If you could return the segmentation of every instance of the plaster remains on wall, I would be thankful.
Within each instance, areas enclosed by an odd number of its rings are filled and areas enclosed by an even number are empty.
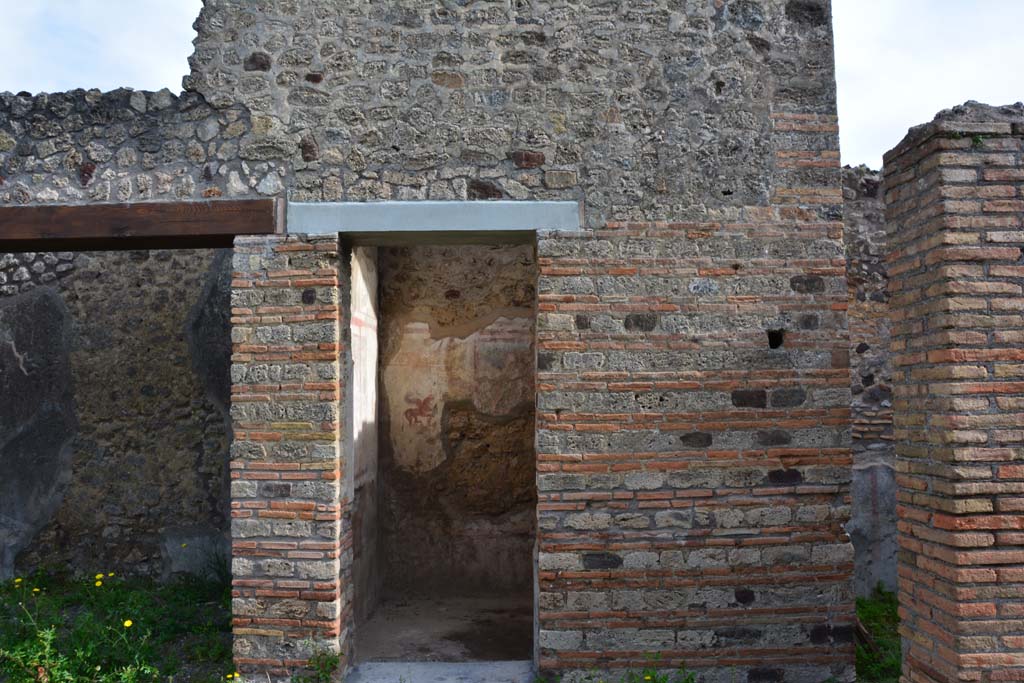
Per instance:
[[[534,246],[511,247],[429,247],[380,250],[382,343],[381,379],[384,506],[383,546],[387,564],[386,591],[430,590],[528,589],[532,579],[534,483],[533,431],[534,377]]]
[[[0,300],[0,396],[5,397],[0,403],[0,581],[11,578],[18,553],[31,545],[39,531],[50,519],[63,500],[71,479],[72,440],[76,429],[75,407],[71,390],[71,365],[69,359],[70,321],[66,305],[51,289],[39,289],[17,297]]]
[[[379,488],[378,361],[378,288],[377,249],[372,247],[357,247],[352,250],[350,263],[351,279],[351,313],[349,325],[351,344],[351,363],[350,438],[346,439],[352,451],[353,473],[353,581],[355,587],[355,615],[357,620],[364,620],[379,601],[384,578],[379,556],[380,547],[378,530],[380,501]]]
[[[83,572],[93,568],[166,577],[179,572],[203,573],[226,561],[228,416],[230,336],[228,313],[230,262],[225,251],[182,250],[16,255],[14,261],[56,265],[56,269],[39,269],[35,287],[5,299],[5,333],[16,341],[21,360],[0,343],[0,358],[14,371],[26,363],[34,389],[5,387],[4,396],[20,396],[21,401],[3,401],[21,417],[8,425],[8,447],[0,455],[5,480],[21,492],[2,498],[17,503],[27,491],[34,495],[0,514],[0,535],[24,528],[29,538],[6,547],[18,553],[16,567],[26,571],[43,566],[64,566]],[[38,397],[49,407],[44,413],[62,417],[28,446],[41,459],[32,467],[16,466],[18,438],[27,439],[39,417],[24,411]],[[45,301],[64,327],[46,326],[46,315],[19,316],[12,313]],[[53,439],[68,441],[54,451],[45,445]],[[65,276],[44,279],[50,271]],[[41,362],[51,369],[41,375]]]

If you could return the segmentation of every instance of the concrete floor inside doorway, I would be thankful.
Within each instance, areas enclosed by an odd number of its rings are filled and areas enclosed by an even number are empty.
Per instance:
[[[532,659],[533,610],[531,602],[522,600],[515,601],[508,598],[444,598],[417,597],[386,600],[377,609],[374,614],[357,632],[357,650],[360,660],[374,662],[495,662]]]

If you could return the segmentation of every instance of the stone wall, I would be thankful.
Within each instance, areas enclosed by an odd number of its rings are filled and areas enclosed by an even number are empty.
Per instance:
[[[536,261],[533,245],[380,248],[381,300],[381,538],[386,590],[395,595],[532,593],[536,499],[534,439]]]
[[[226,560],[226,463],[230,435],[227,423],[229,335],[227,303],[230,266],[226,253],[192,251],[125,253],[64,253],[0,254],[0,298],[42,286],[52,287],[64,302],[71,330],[65,341],[57,335],[52,343],[67,344],[76,428],[66,465],[48,474],[50,490],[44,528],[19,532],[20,567],[52,566],[87,572],[101,564],[123,572],[164,576],[183,571],[203,571]],[[106,93],[80,90],[53,94],[0,94],[0,204],[140,201],[256,194],[272,166],[242,161],[239,142],[251,129],[248,111],[238,106],[214,109],[198,94],[147,93],[122,90]],[[1,526],[25,528],[21,515],[2,513]],[[268,181],[261,187],[275,194],[282,185]]]
[[[350,301],[351,258],[340,258],[337,237],[273,236],[235,239],[232,302],[232,414],[235,438],[231,448],[231,489],[234,650],[236,667],[245,674],[284,681],[318,651],[341,654],[342,671],[348,666],[353,607],[351,507],[354,463],[343,455],[352,439],[342,407],[351,382],[341,372],[352,368],[349,325],[342,325],[342,302]]]
[[[71,252],[50,253],[27,252],[23,253],[0,253],[0,297],[10,297],[22,292],[27,292],[41,285],[51,285],[70,274],[74,267],[75,254]]]
[[[191,92],[176,97],[166,90],[150,93],[123,89],[107,93],[79,90],[63,93],[37,95],[0,93],[0,200],[3,204],[117,202],[251,195],[280,193],[282,186],[272,163],[246,160],[240,144],[252,130],[248,112],[241,106],[212,107],[200,96]]]
[[[914,129],[885,159],[885,196],[891,275],[899,518],[899,572],[904,662],[902,680],[935,683],[958,681],[1008,681],[1024,679],[1024,645],[1021,617],[1024,612],[1024,470],[1020,464],[1024,435],[1020,427],[1024,418],[1024,350],[1024,269],[1021,265],[1024,231],[1024,104],[998,108],[972,103],[940,113],[934,122]]]
[[[777,163],[774,153],[789,132],[774,125],[772,113],[835,112],[828,2],[797,0],[621,4],[590,0],[569,5],[556,1],[429,4],[359,0],[339,5],[318,0],[269,1],[250,6],[227,0],[208,0],[196,24],[199,34],[185,86],[218,107],[242,103],[253,112],[253,133],[242,141],[245,158],[290,161],[294,176],[287,181],[293,199],[309,200],[587,198],[587,225],[600,226],[607,219],[702,218],[708,209],[767,204],[775,187],[800,187],[834,173],[803,163]]]
[[[538,309],[539,665],[548,675],[645,665],[644,652],[661,651],[666,668],[685,662],[711,682],[852,680],[852,549],[842,528],[849,515],[850,448],[845,266],[830,13],[827,0],[656,0],[634,3],[487,0],[470,4],[307,0],[206,0],[185,95],[77,93],[0,99],[0,202],[266,194],[300,199],[572,199],[584,203],[584,233],[540,235]],[[269,299],[237,323],[289,357],[263,359],[247,339],[236,338],[236,383],[267,401],[236,404],[238,480],[235,491],[236,653],[245,673],[286,680],[311,651],[307,642],[345,648],[351,597],[350,540],[343,490],[342,429],[289,428],[292,383],[282,374],[261,394],[261,374],[301,364]],[[304,289],[275,267],[293,246],[242,241],[237,292],[297,294],[302,307]],[[325,352],[348,354],[345,326],[302,359],[317,368],[342,366]],[[316,406],[332,406],[349,387],[335,377],[306,397]],[[108,151],[134,148],[143,170],[89,145],[98,139]],[[151,195],[116,190],[140,175]],[[64,117],[49,104],[57,99],[89,115]],[[271,497],[292,476],[315,483]],[[329,306],[306,315],[335,317],[343,313]]]
[[[0,461],[15,502],[31,491],[30,499],[0,512],[0,532],[15,536],[9,548],[18,555],[0,571],[65,568],[80,572],[99,570],[167,577],[180,572],[206,573],[226,564],[229,361],[229,253],[191,250],[0,255],[15,271],[10,281],[20,283],[21,294],[8,293],[2,323],[11,342],[3,373],[12,378],[24,368],[29,385],[4,391],[6,412],[19,415],[8,427],[8,446],[0,451]],[[52,410],[59,410],[49,420],[54,433],[30,436],[35,424]],[[54,466],[34,467],[20,461],[34,450]],[[18,405],[36,395],[44,402],[39,414]],[[18,313],[44,304],[48,313],[37,320]],[[62,454],[55,462],[48,443],[55,438]]]
[[[895,458],[892,436],[892,374],[890,356],[890,328],[885,260],[887,244],[880,174],[865,167],[847,168],[843,171],[845,242],[846,246],[851,360],[853,472],[852,493],[855,502],[851,522],[847,527],[855,547],[855,588],[858,595],[868,596],[880,583],[890,591],[896,588],[896,519],[894,462]]]
[[[592,237],[571,239],[564,235],[541,242],[538,427],[541,548],[540,641],[543,667],[578,669],[605,664],[643,666],[643,652],[661,652],[664,662],[708,670],[709,680],[728,681],[740,668],[753,681],[846,679],[852,642],[852,549],[842,528],[849,516],[849,370],[844,308],[846,293],[840,223],[802,224],[799,231],[784,231],[770,209],[763,224],[754,217],[738,224],[612,224]],[[618,614],[613,625],[600,618],[609,611]]]

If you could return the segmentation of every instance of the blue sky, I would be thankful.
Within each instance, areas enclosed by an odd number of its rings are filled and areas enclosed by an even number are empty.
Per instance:
[[[4,0],[3,20],[0,24],[0,91],[55,92],[79,87],[111,90],[121,86],[154,90],[166,87],[175,92],[181,91],[181,79],[188,71],[187,57],[192,53],[192,41],[195,36],[192,25],[200,10],[202,0]]]
[[[897,144],[909,127],[929,120],[941,109],[973,99],[998,105],[1024,100],[1024,60],[1021,56],[1021,29],[1024,25],[1024,0],[833,0],[836,35],[837,72],[843,163],[880,166],[882,153]],[[194,34],[191,27],[202,0],[8,0],[0,27],[0,91],[54,92],[79,87],[109,90],[121,86],[152,90],[166,87],[179,92]]]
[[[1024,100],[1024,56],[1021,47],[1024,24],[1024,0],[833,0],[833,8],[836,42],[837,77],[843,163],[852,164],[864,163],[879,169],[882,154],[900,141],[909,127],[931,120],[938,111],[972,99],[999,106]]]

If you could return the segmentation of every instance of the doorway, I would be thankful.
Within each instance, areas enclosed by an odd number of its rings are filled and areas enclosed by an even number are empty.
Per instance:
[[[536,517],[535,391],[536,251],[533,243],[500,245],[436,245],[353,247],[351,261],[351,406],[353,481],[353,568],[356,662],[477,662],[533,660]]]

